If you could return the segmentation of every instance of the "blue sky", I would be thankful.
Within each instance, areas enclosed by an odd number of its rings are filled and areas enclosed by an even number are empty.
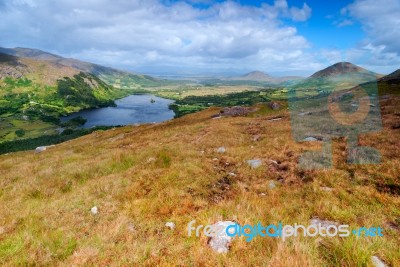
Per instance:
[[[277,75],[306,75],[339,61],[349,61],[380,73],[389,73],[400,67],[400,0],[361,0],[327,1],[308,0],[228,1],[193,0],[178,1],[174,0],[59,0],[55,2],[50,0],[16,0],[0,1],[0,15],[2,19],[0,26],[0,47],[31,47],[108,66],[150,74],[217,75],[238,74],[254,70],[258,70]]]

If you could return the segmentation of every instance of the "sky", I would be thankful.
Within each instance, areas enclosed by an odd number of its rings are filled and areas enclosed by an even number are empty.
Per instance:
[[[262,1],[244,0],[230,1],[188,0],[183,1],[165,0],[0,0],[0,47],[22,47],[35,48],[64,56],[135,72],[158,75],[233,75],[258,70],[274,75],[309,75],[318,70],[340,61],[348,61],[379,73],[386,74],[400,68],[400,0],[345,0],[329,1],[307,0],[270,0]]]

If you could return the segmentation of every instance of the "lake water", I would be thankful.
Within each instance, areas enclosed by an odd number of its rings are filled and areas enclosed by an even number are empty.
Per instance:
[[[168,108],[170,104],[174,102],[173,100],[166,99],[154,96],[155,95],[132,95],[115,101],[117,107],[109,107],[87,110],[83,110],[61,118],[61,122],[65,122],[73,118],[80,116],[88,120],[81,128],[90,128],[96,126],[109,126],[124,125],[160,122],[174,118],[174,112]],[[151,103],[152,98],[155,102]]]

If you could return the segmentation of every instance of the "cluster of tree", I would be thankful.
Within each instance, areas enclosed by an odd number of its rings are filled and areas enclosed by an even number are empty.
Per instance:
[[[182,99],[178,100],[174,103],[170,105],[170,109],[174,111],[176,117],[178,117],[204,109],[211,106],[239,106],[237,105],[248,106],[253,105],[257,103],[267,102],[271,100],[265,94],[266,90],[261,90],[259,91],[249,91],[234,93],[223,95],[194,96],[188,96]]]
[[[89,134],[95,131],[101,130],[105,130],[116,127],[116,126],[113,127],[102,126],[96,127],[88,129],[79,129],[75,130],[69,129],[65,130],[62,134],[56,135],[46,135],[35,138],[16,140],[12,141],[8,141],[0,143],[0,154],[2,154],[19,151],[32,150],[40,146],[47,146],[64,142],[73,139]]]
[[[98,78],[93,75],[86,73],[81,72],[72,78],[66,77],[57,81],[58,95],[65,101],[67,105],[74,106],[99,107],[106,106],[115,105],[114,101],[110,99],[109,95],[113,89]]]

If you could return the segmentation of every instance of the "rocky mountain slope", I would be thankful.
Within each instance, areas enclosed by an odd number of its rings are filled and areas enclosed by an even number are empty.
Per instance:
[[[292,82],[300,80],[304,79],[302,78],[304,77],[294,76],[281,76],[283,77],[272,76],[260,71],[255,71],[251,72],[241,76],[231,77],[228,79],[235,81],[250,81],[261,82],[265,82],[273,84],[277,84],[292,81]]]
[[[46,52],[37,49],[23,48],[0,48],[0,53],[4,53],[22,58],[29,58],[37,60],[49,62],[58,65],[72,68],[79,72],[87,72],[97,76],[109,84],[119,88],[137,88],[141,86],[156,86],[163,82],[150,76],[136,74],[111,68],[74,59],[66,58]]]

